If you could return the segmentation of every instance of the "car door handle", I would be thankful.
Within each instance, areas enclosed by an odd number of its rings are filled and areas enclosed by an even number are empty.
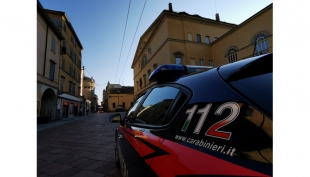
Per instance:
[[[122,139],[123,137],[120,133],[118,136],[119,139]]]

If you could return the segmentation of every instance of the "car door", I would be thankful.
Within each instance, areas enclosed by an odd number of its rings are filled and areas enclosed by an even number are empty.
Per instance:
[[[122,137],[119,141],[120,147],[119,151],[123,160],[123,168],[125,167],[129,176],[157,176],[156,172],[149,167],[154,157],[163,155],[168,152],[161,151],[159,148],[163,141],[167,132],[167,128],[163,125],[172,118],[169,117],[171,111],[176,107],[174,103],[183,95],[179,88],[168,85],[162,85],[151,89],[142,97],[137,100],[139,102],[131,108],[123,119],[124,125],[119,127],[119,132]]]

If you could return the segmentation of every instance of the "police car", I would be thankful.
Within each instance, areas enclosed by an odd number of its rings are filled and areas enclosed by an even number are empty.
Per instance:
[[[116,122],[120,124],[115,131],[115,159],[124,177],[152,176],[169,177],[219,176],[223,177],[250,176],[273,176],[273,152],[272,148],[273,126],[273,96],[272,92],[273,82],[273,54],[269,53],[211,69],[207,67],[200,67],[168,64],[160,66],[150,75],[149,80],[157,82],[155,86],[149,89],[139,97],[123,117],[119,114],[114,114],[109,117],[110,122]]]

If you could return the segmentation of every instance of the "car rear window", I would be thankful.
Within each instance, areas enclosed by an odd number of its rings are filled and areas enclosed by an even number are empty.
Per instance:
[[[232,86],[236,89],[243,95],[249,99],[255,104],[266,111],[265,113],[267,113],[270,118],[272,117],[273,97],[273,72],[244,78],[230,82],[231,86]]]

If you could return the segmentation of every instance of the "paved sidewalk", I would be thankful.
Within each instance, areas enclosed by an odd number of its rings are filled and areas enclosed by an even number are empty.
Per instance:
[[[101,113],[103,114],[94,113],[88,116],[81,116],[61,119],[45,124],[38,124],[37,141],[37,176],[40,177],[121,177],[120,168],[117,167],[115,161],[115,130],[118,124],[109,122],[109,116],[114,113]]]
[[[52,122],[46,123],[37,123],[37,132],[50,128],[64,124],[65,124],[69,122],[81,119],[87,117],[91,116],[91,115],[95,113],[92,113],[92,114],[80,116],[76,116],[68,118],[63,118],[51,121]]]

